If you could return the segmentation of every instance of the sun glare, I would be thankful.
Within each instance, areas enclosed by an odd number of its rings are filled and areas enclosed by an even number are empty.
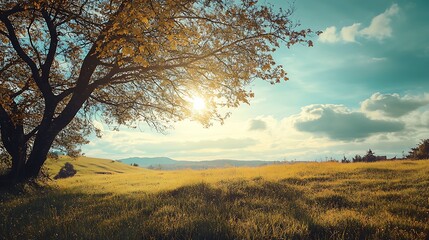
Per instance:
[[[206,107],[206,105],[204,99],[199,97],[194,97],[192,101],[193,103],[193,109],[196,111],[201,111],[205,109]]]

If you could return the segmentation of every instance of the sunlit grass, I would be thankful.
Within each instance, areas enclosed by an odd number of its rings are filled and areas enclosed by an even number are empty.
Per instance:
[[[429,161],[401,161],[347,164],[333,163],[316,163],[285,165],[275,165],[253,168],[234,168],[203,170],[160,171],[144,169],[102,159],[82,158],[75,160],[63,158],[57,161],[50,161],[49,167],[54,174],[67,161],[71,162],[79,172],[76,176],[51,182],[52,188],[40,193],[13,196],[9,194],[2,196],[0,206],[0,239],[148,239],[427,239],[429,231]]]

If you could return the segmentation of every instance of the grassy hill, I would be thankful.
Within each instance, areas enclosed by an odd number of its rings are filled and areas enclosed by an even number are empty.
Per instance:
[[[72,162],[78,172],[74,177],[49,182],[49,188],[17,195],[2,193],[0,200],[0,239],[429,239],[429,161],[394,161],[346,164],[334,163],[307,163],[288,165],[273,165],[254,168],[235,168],[200,170],[159,171],[139,168],[108,160],[84,157],[74,160],[63,157],[56,161],[49,161],[47,165],[55,174],[66,161]]]
[[[90,174],[106,174],[123,173],[128,172],[126,173],[134,172],[139,170],[132,166],[107,159],[94,158],[84,157],[80,157],[76,159],[72,159],[69,157],[63,156],[59,156],[59,159],[49,159],[46,163],[46,167],[51,175],[55,175],[66,162],[72,163],[74,167],[77,171],[77,176],[82,176]]]
[[[197,169],[197,170],[213,168],[238,167],[252,167],[278,163],[279,162],[275,162],[256,160],[241,160],[221,159],[198,161],[185,161],[175,160],[170,158],[164,157],[133,157],[119,160],[117,161],[128,164],[136,164],[140,167],[150,168],[151,169],[168,170],[191,169]]]

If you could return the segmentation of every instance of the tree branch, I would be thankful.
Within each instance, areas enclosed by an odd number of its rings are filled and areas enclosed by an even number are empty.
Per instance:
[[[24,136],[25,138],[25,140],[26,142],[30,140],[31,137],[35,136],[35,135],[38,131],[39,130],[39,126],[36,127],[30,132]]]
[[[18,91],[12,94],[10,97],[13,99],[20,95],[24,92],[29,89],[30,85],[29,81],[31,80],[27,80],[27,81],[24,86],[23,88],[22,88]]]
[[[1,139],[3,143],[3,144],[8,152],[11,151],[13,146],[12,139],[14,128],[14,126],[11,119],[9,115],[0,103],[0,123]]]
[[[40,67],[41,65],[42,67],[42,63],[40,55],[37,49],[34,44],[32,39],[30,30],[32,25],[34,21],[34,18],[33,18],[30,23],[28,27],[27,28],[27,32],[29,39],[30,44],[33,49],[33,50],[35,53]]]
[[[46,90],[46,93],[49,94],[49,97],[54,97],[51,86],[50,87],[49,80],[49,76],[51,69],[52,64],[55,58],[55,56],[58,44],[58,34],[55,26],[51,20],[49,14],[45,9],[42,10],[42,15],[45,20],[46,24],[47,24],[50,36],[50,43],[48,53],[46,57],[45,63],[41,66],[42,70],[41,83]]]
[[[193,63],[215,55],[223,51],[228,48],[237,44],[248,40],[268,36],[272,34],[259,34],[257,35],[251,36],[239,39],[223,46],[208,53],[193,57],[187,57],[189,61],[168,65],[153,65],[148,67],[138,66],[134,66],[118,69],[118,73],[124,72],[135,71],[145,71],[143,72],[162,70],[172,69],[182,67],[186,67]],[[96,81],[90,85],[92,89],[94,89],[101,85],[108,84],[112,79],[107,76]]]
[[[7,18],[8,16],[19,12],[24,11],[24,8],[19,4],[17,4],[9,10],[5,11],[0,11],[0,15],[3,17]]]
[[[4,67],[0,69],[0,75],[1,75],[5,72],[11,67],[13,66],[21,60],[17,59],[12,59],[14,60],[10,60]]]
[[[8,33],[7,37],[8,37],[13,47],[17,53],[20,58],[27,63],[27,64],[30,68],[34,79],[36,80],[40,78],[38,71],[38,69],[36,65],[32,59],[26,54],[22,48],[16,35],[15,30],[12,24],[9,19],[8,20],[6,13],[5,15],[1,14],[0,16],[0,20],[3,22],[7,29]]]

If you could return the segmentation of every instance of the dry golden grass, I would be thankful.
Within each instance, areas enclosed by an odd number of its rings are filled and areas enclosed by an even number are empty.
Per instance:
[[[75,177],[49,182],[51,188],[38,192],[32,192],[21,195],[3,194],[0,203],[0,239],[211,239],[429,239],[429,161],[387,161],[383,162],[343,164],[330,162],[324,163],[281,164],[254,168],[234,168],[202,170],[159,171],[139,168],[108,160],[89,158],[70,159],[63,157],[57,161],[49,161],[48,166],[54,174],[67,161],[71,162],[79,173]]]

